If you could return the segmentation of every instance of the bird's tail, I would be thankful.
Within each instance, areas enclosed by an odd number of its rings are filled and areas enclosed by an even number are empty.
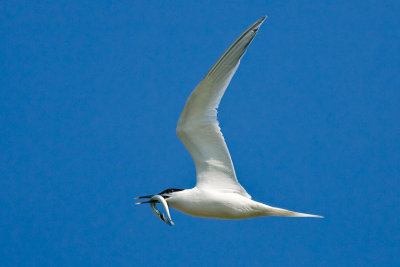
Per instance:
[[[309,217],[324,218],[323,216],[310,214],[295,212],[283,209],[277,208],[273,208],[272,212],[271,213],[272,216],[279,216],[296,217]]]
[[[311,217],[320,218],[324,218],[323,216],[310,214],[295,212],[289,212],[292,214],[287,216],[296,217]]]

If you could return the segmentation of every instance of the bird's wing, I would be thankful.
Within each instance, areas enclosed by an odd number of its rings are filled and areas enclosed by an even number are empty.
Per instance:
[[[252,198],[239,183],[236,176],[232,161],[217,119],[217,109],[224,93],[239,65],[241,59],[266,17],[262,17],[237,38],[234,42],[224,53],[210,70],[205,77],[198,85],[191,94],[179,119],[177,130],[177,134],[190,153],[195,163],[197,175],[197,187],[227,192],[235,192],[247,197]]]

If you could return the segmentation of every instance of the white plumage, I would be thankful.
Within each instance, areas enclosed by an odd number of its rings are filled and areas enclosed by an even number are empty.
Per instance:
[[[322,217],[320,216],[295,212],[273,207],[251,200],[251,197],[240,184],[237,179],[231,158],[217,119],[217,110],[222,97],[240,63],[241,59],[266,17],[263,17],[256,22],[240,35],[218,60],[199,84],[194,90],[188,99],[179,120],[177,128],[177,134],[190,153],[195,163],[197,175],[197,183],[193,189],[168,189],[157,195],[138,197],[151,199],[137,204],[150,203],[154,209],[156,202],[161,202],[166,210],[168,218],[155,209],[155,214],[168,224],[173,224],[169,214],[168,205],[189,215],[208,218],[231,219],[240,219],[265,216]]]

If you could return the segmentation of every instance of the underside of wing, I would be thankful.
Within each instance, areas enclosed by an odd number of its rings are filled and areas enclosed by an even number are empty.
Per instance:
[[[252,25],[243,33],[238,38],[225,52],[219,59],[192,93],[187,101],[184,109],[179,119],[177,130],[178,136],[184,144],[190,153],[196,165],[197,179],[196,187],[228,192],[235,192],[250,198],[250,196],[237,180],[232,161],[217,119],[217,109],[224,93],[239,65],[241,59],[266,17],[263,17]]]

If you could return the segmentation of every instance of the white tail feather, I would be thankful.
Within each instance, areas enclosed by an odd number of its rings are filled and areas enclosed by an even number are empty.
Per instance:
[[[310,214],[295,212],[283,209],[278,208],[274,208],[270,207],[272,208],[272,212],[270,211],[268,212],[273,213],[270,215],[275,216],[279,216],[296,217],[309,217],[324,218],[323,216]]]

